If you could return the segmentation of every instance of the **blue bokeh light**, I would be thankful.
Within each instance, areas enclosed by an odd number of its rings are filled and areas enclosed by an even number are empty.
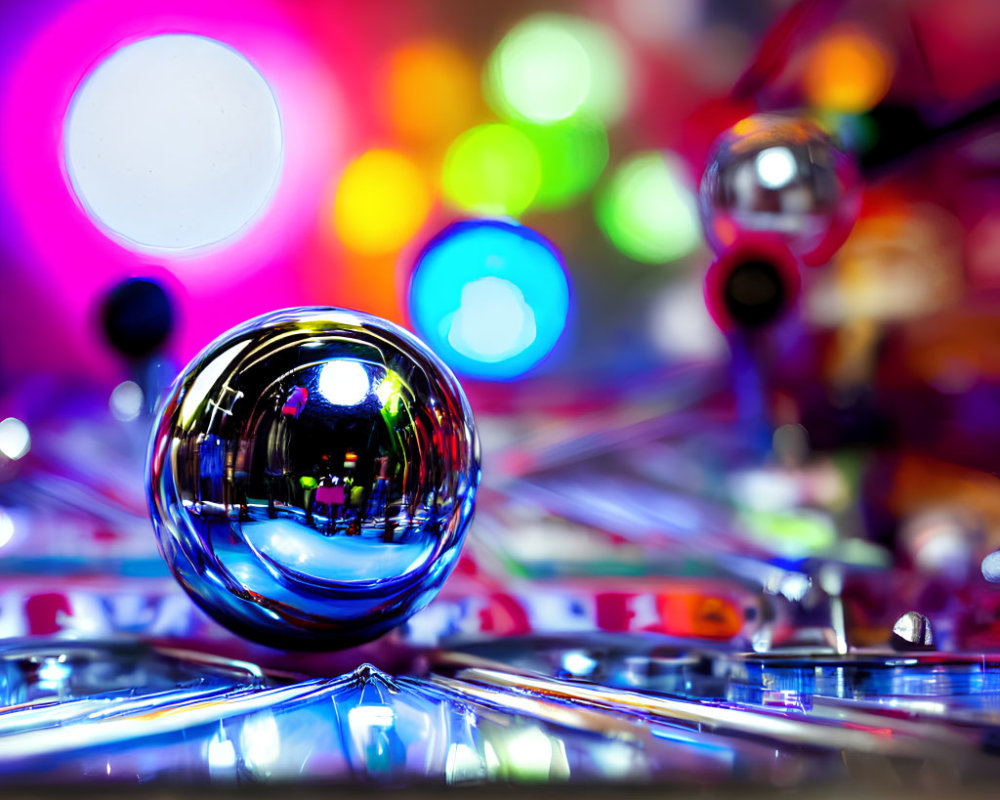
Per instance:
[[[454,370],[469,376],[493,380],[508,380],[520,377],[540,363],[553,349],[565,329],[570,305],[569,280],[561,258],[554,246],[538,233],[511,220],[476,220],[450,224],[421,251],[411,278],[409,293],[409,312],[416,331]]]

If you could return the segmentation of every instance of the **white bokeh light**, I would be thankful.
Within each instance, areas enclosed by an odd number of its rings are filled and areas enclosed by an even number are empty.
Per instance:
[[[137,418],[141,412],[145,398],[141,387],[133,381],[124,381],[114,388],[109,399],[109,407],[113,416],[118,420],[127,422]]]
[[[534,311],[526,302],[522,291],[512,282],[496,277],[486,277],[468,283],[462,290],[460,307],[451,319],[448,341],[462,355],[487,363],[500,362],[524,352],[534,341],[537,334]]]
[[[724,358],[727,348],[725,338],[713,321],[706,308],[701,280],[682,280],[670,284],[654,298],[650,307],[649,334],[653,344],[659,352],[679,360],[709,361]]]
[[[261,214],[276,188],[282,165],[282,128],[276,101],[267,82],[243,56],[216,40],[190,35],[165,35],[145,39],[122,47],[100,64],[76,90],[66,117],[64,136],[66,167],[73,189],[88,214],[101,227],[133,249],[163,253],[189,253],[233,239]]]
[[[13,417],[9,417],[0,422],[0,454],[11,460],[18,460],[29,452],[31,444],[31,438],[27,426],[20,420]]]
[[[6,546],[11,540],[15,532],[15,525],[13,520],[9,514],[2,508],[0,508],[0,548]]]

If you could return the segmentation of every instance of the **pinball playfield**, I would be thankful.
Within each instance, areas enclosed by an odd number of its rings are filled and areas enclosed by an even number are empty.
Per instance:
[[[845,0],[471,4],[77,0],[0,7],[0,560],[0,786],[377,786],[397,789],[571,784],[730,791],[978,792],[1000,776],[1000,62],[1000,9],[986,0],[870,4]]]

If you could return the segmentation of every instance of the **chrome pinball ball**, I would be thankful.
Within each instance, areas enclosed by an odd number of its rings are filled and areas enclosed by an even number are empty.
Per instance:
[[[745,234],[777,234],[784,238],[791,251],[807,265],[825,264],[844,242],[859,214],[861,179],[853,159],[836,148],[825,132],[805,118],[775,114],[757,114],[743,119],[721,135],[713,146],[700,187],[700,207],[706,238],[716,252],[724,252]]]
[[[212,343],[180,374],[162,402],[151,436],[147,470],[148,501],[161,552],[177,580],[200,607],[221,623],[246,638],[274,647],[331,651],[376,638],[424,607],[436,594],[456,564],[472,512],[480,475],[478,438],[469,405],[454,375],[423,343],[397,325],[366,314],[331,308],[300,308],[270,313],[239,326]]]

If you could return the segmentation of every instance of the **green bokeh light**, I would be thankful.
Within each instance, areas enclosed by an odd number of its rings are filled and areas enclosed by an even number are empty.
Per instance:
[[[621,164],[597,197],[595,212],[598,225],[618,250],[634,260],[647,263],[665,263],[684,257],[698,247],[701,241],[701,231],[695,198],[687,183],[681,163],[675,156],[654,151],[636,154]]]
[[[571,205],[593,187],[607,164],[608,156],[608,140],[604,126],[597,120],[573,119],[545,126],[522,123],[517,126],[532,142],[540,159],[541,173],[541,185],[531,205],[531,209],[548,210],[563,208]]]
[[[629,97],[629,67],[625,48],[613,31],[588,19],[570,15],[543,13],[528,17],[508,32],[491,55],[487,64],[485,78],[487,96],[499,113],[531,122],[545,124],[567,119],[580,112],[592,114],[606,122],[614,122],[624,113]]]
[[[446,153],[442,175],[442,193],[447,203],[463,211],[484,215],[502,215],[516,217],[530,205],[539,190],[541,182],[541,163],[534,145],[526,134],[507,124],[487,124],[470,129],[457,138]]]

